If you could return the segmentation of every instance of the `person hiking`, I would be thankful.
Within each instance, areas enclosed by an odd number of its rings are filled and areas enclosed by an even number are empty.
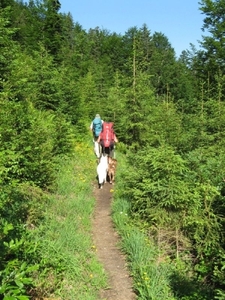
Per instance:
[[[90,129],[93,133],[94,151],[98,159],[101,155],[101,149],[97,140],[102,130],[102,125],[104,121],[101,118],[99,114],[96,114],[95,118],[94,119],[91,123],[90,125]]]
[[[101,132],[97,140],[97,144],[98,143],[101,145],[103,154],[107,154],[111,157],[114,157],[114,153],[115,145],[118,141],[118,139],[114,131],[114,127],[113,129],[114,123],[112,122],[103,122],[102,127],[103,127]]]
[[[95,141],[96,141],[99,136],[99,135],[102,130],[102,125],[104,121],[101,118],[99,114],[96,114],[94,119],[91,123],[90,125],[90,129],[93,133],[94,142]]]

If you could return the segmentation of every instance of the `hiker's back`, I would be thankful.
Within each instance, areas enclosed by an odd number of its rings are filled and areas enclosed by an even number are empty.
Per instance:
[[[102,132],[101,137],[101,142],[103,146],[107,148],[108,147],[112,146],[113,143],[114,145],[114,133],[113,124],[114,126],[113,122],[103,122]]]
[[[99,114],[96,114],[94,119],[91,123],[90,126],[90,130],[91,130],[93,134],[94,150],[95,153],[98,158],[101,156],[101,148],[97,142],[97,140],[102,130],[102,125],[103,121],[100,116]]]
[[[113,122],[103,122],[103,126],[102,131],[99,136],[98,141],[101,144],[102,148],[102,153],[107,154],[112,157],[114,154],[114,147],[115,139],[117,139],[115,135],[114,130],[113,128],[114,124]]]
[[[95,137],[98,137],[102,130],[102,121],[100,117],[95,117],[95,119],[93,121],[93,132]]]

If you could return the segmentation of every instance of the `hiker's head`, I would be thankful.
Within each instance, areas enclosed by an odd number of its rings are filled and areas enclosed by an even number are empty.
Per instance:
[[[100,115],[98,114],[96,114],[95,118],[100,118]]]

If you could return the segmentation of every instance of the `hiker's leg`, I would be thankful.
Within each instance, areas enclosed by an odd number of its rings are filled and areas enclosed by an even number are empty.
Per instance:
[[[99,157],[101,157],[102,153],[102,146],[99,142],[98,146],[99,148]]]
[[[97,141],[95,141],[94,144],[94,151],[98,159],[100,156],[100,152],[99,145]]]
[[[103,144],[101,142],[101,154],[104,155],[105,155],[105,148]]]
[[[111,145],[110,146],[109,156],[112,158],[114,158],[114,145],[113,144]]]
[[[104,147],[104,154],[107,154],[109,157],[110,150],[109,152],[109,147]]]

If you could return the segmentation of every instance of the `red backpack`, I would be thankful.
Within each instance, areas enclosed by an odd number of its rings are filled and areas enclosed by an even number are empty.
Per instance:
[[[103,126],[101,136],[101,141],[103,146],[106,147],[110,147],[114,142],[114,131],[113,127],[114,123],[112,122],[103,122]]]

